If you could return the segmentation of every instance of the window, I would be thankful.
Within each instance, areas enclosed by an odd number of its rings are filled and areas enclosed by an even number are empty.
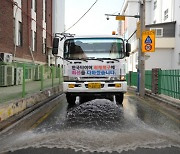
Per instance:
[[[44,38],[42,38],[43,42],[42,40],[42,51],[45,55],[46,51],[46,39]]]
[[[150,30],[155,30],[156,37],[163,37],[163,28],[150,28]]]
[[[157,28],[156,31],[156,35],[159,36],[163,36],[163,29],[161,28]]]
[[[21,46],[22,46],[23,41],[22,40],[22,24],[19,20],[18,25],[18,44],[16,45]]]
[[[155,0],[154,3],[154,11],[157,7],[157,0]]]
[[[31,4],[32,8],[36,13],[37,11],[37,0],[33,0],[31,1],[32,3]]]
[[[37,51],[37,34],[34,30],[34,48],[33,46],[34,50],[32,51]]]
[[[71,58],[75,59],[82,58],[92,59],[105,58],[110,59],[123,58],[125,57],[123,40],[119,38],[77,38],[73,39],[67,39],[64,44],[64,58]]]
[[[35,31],[31,30],[32,38],[31,39],[32,51],[37,51],[37,35]]]
[[[43,0],[43,19],[46,23],[47,19],[47,0]]]
[[[13,18],[13,30],[14,42],[15,46],[16,44],[16,29],[15,26],[16,28],[15,23],[15,18]]]
[[[45,23],[47,20],[47,0],[45,0]]]
[[[167,8],[164,12],[164,22],[168,17],[168,10]]]

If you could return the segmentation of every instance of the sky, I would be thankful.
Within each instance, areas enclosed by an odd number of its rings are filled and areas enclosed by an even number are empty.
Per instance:
[[[72,33],[78,35],[111,35],[113,30],[117,32],[118,25],[118,21],[114,19],[116,18],[111,16],[109,20],[107,20],[105,14],[116,14],[120,13],[124,0],[98,0],[97,2],[89,12],[77,23],[74,27],[67,31],[68,33]],[[67,29],[73,25],[91,6],[96,0],[65,0],[65,29]]]

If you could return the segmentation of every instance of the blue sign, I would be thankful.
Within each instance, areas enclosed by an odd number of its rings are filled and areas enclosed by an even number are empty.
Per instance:
[[[152,42],[152,38],[151,40],[150,36],[148,36],[145,41],[145,44],[151,44]]]

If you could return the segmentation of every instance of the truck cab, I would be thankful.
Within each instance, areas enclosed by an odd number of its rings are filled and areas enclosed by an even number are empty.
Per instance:
[[[108,36],[79,36],[67,37],[64,42],[63,55],[63,76],[64,80],[63,85],[63,90],[66,95],[67,102],[71,105],[75,105],[76,97],[79,96],[80,104],[90,99],[97,98],[107,98],[114,101],[119,104],[122,104],[124,95],[127,91],[127,83],[125,78],[126,72],[126,62],[125,57],[129,55],[130,49],[130,44],[125,44],[124,40],[116,35],[112,35]],[[53,42],[58,42],[57,40]]]

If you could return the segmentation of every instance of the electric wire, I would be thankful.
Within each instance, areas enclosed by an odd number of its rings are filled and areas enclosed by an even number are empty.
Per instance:
[[[96,0],[91,6],[79,19],[71,26],[62,33],[64,33],[71,29],[72,28],[85,16],[93,7],[98,1],[99,0]]]

